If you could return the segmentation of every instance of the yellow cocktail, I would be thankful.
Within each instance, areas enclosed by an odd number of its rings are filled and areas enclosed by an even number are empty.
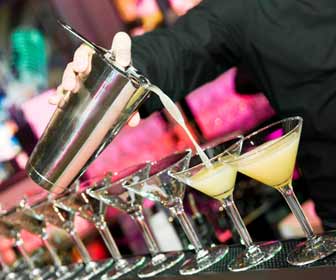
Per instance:
[[[192,186],[199,191],[207,195],[220,200],[221,200],[233,194],[234,186],[236,179],[237,169],[230,165],[223,162],[217,162],[210,168],[205,167],[193,176],[190,178]]]
[[[232,260],[228,267],[232,271],[243,271],[262,263],[270,259],[281,250],[281,244],[279,241],[254,244],[241,217],[233,199],[233,193],[237,172],[237,167],[232,163],[236,162],[239,157],[243,141],[243,137],[237,137],[234,144],[231,142],[225,144],[226,142],[211,146],[204,151],[209,155],[211,155],[210,166],[202,162],[197,154],[191,159],[190,168],[184,171],[170,174],[175,178],[200,191],[208,195],[221,201],[227,213],[244,243],[247,248],[236,259]]]
[[[238,171],[264,184],[277,189],[282,194],[293,213],[296,217],[307,237],[307,241],[300,243],[293,252],[288,255],[287,260],[290,264],[299,266],[309,264],[321,259],[331,254],[336,251],[336,239],[335,234],[327,234],[323,236],[318,236],[314,234],[313,230],[302,209],[296,197],[292,187],[292,177],[295,164],[303,121],[301,117],[292,117],[276,122],[253,133],[245,137],[242,146],[241,156],[233,163],[238,169]]]
[[[238,162],[238,170],[242,173],[269,186],[276,188],[280,188],[290,183],[295,165],[300,136],[299,132],[295,132],[283,138],[275,140],[271,140],[244,154],[244,159]]]

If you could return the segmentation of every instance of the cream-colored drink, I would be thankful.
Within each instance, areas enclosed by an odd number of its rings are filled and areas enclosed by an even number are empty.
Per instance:
[[[300,136],[299,133],[295,132],[283,138],[281,138],[267,142],[259,146],[255,149],[243,155],[243,159],[238,164],[238,171],[246,175],[267,185],[275,188],[279,188],[289,183],[293,174]]]
[[[226,163],[220,162],[212,165],[212,167],[210,168],[205,167],[189,179],[191,180],[190,185],[194,188],[202,192],[207,195],[217,199],[221,200],[231,195],[233,191],[237,172],[236,168]]]

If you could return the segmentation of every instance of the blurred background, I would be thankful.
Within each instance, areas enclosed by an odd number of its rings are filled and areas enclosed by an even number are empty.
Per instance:
[[[60,82],[65,65],[72,59],[73,52],[79,44],[59,27],[56,21],[59,17],[91,40],[109,49],[114,33],[123,30],[135,37],[157,28],[167,28],[201,0],[101,0],[97,1],[81,0],[0,0],[0,202],[3,209],[10,209],[19,203],[20,199],[42,193],[42,189],[28,179],[24,170],[25,164],[54,110],[47,100]],[[191,92],[179,105],[191,130],[201,144],[223,137],[247,132],[273,120],[277,117],[264,96],[250,78],[243,65],[235,69],[231,69],[213,81]],[[137,128],[125,127],[113,142],[90,167],[83,178],[87,179],[110,170],[117,171],[136,163],[158,159],[175,151],[190,147],[190,143],[183,131],[169,117],[165,112],[161,110],[142,120]],[[259,183],[240,175],[234,195],[240,211],[254,240],[280,239],[302,236],[300,229],[278,192]],[[239,243],[237,235],[231,228],[220,204],[196,191],[187,189],[185,207],[199,231],[203,242],[208,245],[220,243]],[[178,223],[161,206],[145,200],[145,211],[155,236],[163,250],[187,249],[191,247]],[[108,209],[109,225],[123,254],[146,254],[144,242],[132,220],[125,214],[113,209]],[[76,225],[93,258],[98,260],[110,256],[93,226],[82,219],[76,218]],[[53,228],[51,232],[53,241],[64,259],[69,262],[79,261],[78,253],[63,231]],[[320,221],[315,215],[313,203],[307,199],[304,181],[300,178],[298,166],[295,176],[296,191],[316,230],[321,231]],[[25,248],[41,262],[49,262],[47,253],[42,250],[39,238],[23,231]],[[7,263],[16,262],[12,241],[0,237],[0,251]]]

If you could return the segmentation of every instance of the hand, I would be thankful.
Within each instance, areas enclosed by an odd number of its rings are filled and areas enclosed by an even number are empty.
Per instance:
[[[83,44],[75,51],[73,61],[68,64],[65,69],[63,75],[61,84],[57,88],[56,94],[49,99],[49,103],[54,105],[58,105],[62,106],[64,102],[64,92],[70,92],[74,94],[78,92],[80,87],[81,81],[85,79],[91,70],[91,65],[92,57],[94,50],[88,46]],[[131,61],[131,40],[127,33],[119,32],[114,36],[111,49],[115,57],[116,63],[122,67],[126,67],[130,65]],[[140,116],[137,111],[129,120],[128,124],[132,127],[137,126],[140,121]]]

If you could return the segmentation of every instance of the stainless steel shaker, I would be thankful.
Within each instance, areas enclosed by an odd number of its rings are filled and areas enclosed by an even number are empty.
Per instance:
[[[30,157],[25,169],[30,177],[40,186],[51,192],[60,193],[66,190],[80,175],[84,173],[88,166],[104,149],[113,139],[149,93],[148,87],[150,84],[148,80],[140,74],[131,66],[125,70],[117,66],[110,52],[90,42],[67,25],[62,24],[62,26],[95,50],[92,59],[92,70],[83,82],[78,92],[66,95],[64,104],[56,109],[43,134]]]

